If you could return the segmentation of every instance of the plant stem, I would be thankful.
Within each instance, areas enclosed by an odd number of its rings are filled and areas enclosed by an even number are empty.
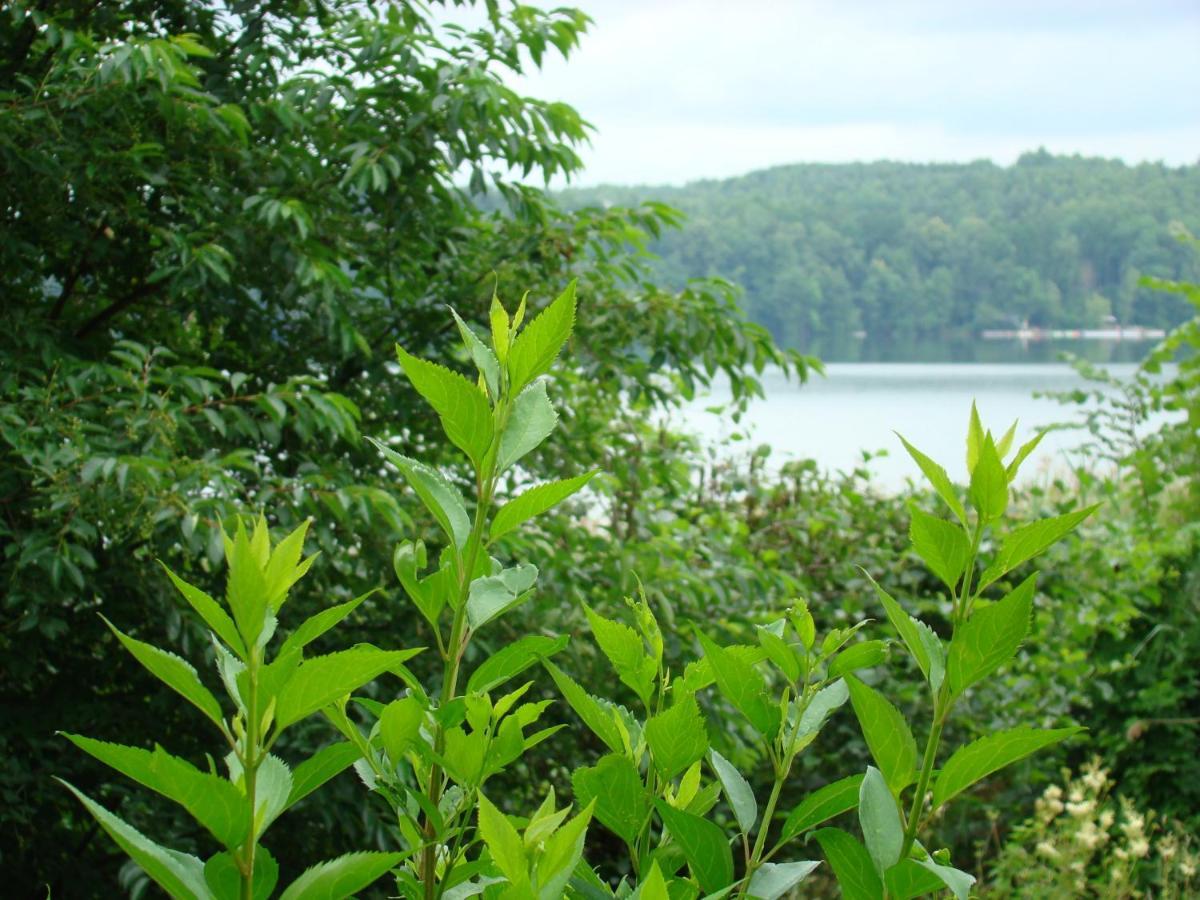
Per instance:
[[[773,787],[766,806],[763,811],[760,824],[745,876],[738,894],[739,898],[747,896],[751,879],[754,873],[762,863],[762,856],[772,820],[781,792],[783,783],[790,768],[790,764],[781,769],[777,765]]]
[[[252,647],[248,664],[248,687],[247,716],[244,749],[242,760],[246,800],[248,807],[248,828],[243,847],[241,865],[241,900],[253,900],[253,881],[255,861],[256,777],[260,761],[258,757],[259,729],[257,706],[259,663],[259,650]]]
[[[942,709],[946,705],[944,691],[935,704],[935,715],[925,749],[922,764],[905,831],[900,856],[902,860],[907,859],[916,838],[925,802],[925,798],[935,761],[945,720],[949,709]]]

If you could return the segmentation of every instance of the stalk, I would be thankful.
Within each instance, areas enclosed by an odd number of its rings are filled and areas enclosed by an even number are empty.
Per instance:
[[[777,771],[772,790],[761,818],[761,822],[746,873],[737,896],[741,898],[747,897],[750,882],[753,875],[763,862],[762,857],[771,822],[780,796],[786,774]]]
[[[255,860],[256,776],[260,761],[258,753],[259,729],[257,706],[259,663],[258,650],[252,647],[248,668],[249,695],[248,700],[244,752],[242,759],[246,798],[248,806],[248,829],[242,850],[240,900],[253,900],[253,880]]]
[[[934,722],[931,727],[924,753],[921,770],[909,814],[900,855],[901,860],[907,859],[916,837],[924,807],[925,798],[935,761],[948,709],[943,709],[945,694],[944,690],[936,703]]]

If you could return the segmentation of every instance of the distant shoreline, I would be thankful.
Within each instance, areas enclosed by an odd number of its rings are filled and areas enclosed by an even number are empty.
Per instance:
[[[1139,340],[1161,339],[1166,336],[1166,329],[1138,326],[1126,326],[1122,327],[1069,329],[1054,329],[1026,328],[1009,330],[997,329],[984,329],[980,335],[983,340],[1009,340],[1036,341],[1070,339],[1081,340]]]

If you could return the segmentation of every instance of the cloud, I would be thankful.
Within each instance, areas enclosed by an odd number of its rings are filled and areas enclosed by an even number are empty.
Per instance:
[[[542,72],[518,81],[519,90],[572,103],[598,128],[582,182],[680,182],[697,177],[718,177],[786,162],[892,159],[931,160],[990,158],[1003,163],[1032,148],[1182,164],[1200,155],[1200,4],[1160,2],[1137,8],[1120,2],[1061,3],[1012,0],[1006,3],[860,0],[856,3],[794,2],[631,2],[608,0],[584,6],[597,22],[569,62],[551,61]]]

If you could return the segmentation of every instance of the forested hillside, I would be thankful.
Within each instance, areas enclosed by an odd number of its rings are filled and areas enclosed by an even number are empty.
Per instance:
[[[871,336],[932,335],[1018,325],[1076,327],[1099,324],[1112,315],[1123,324],[1170,327],[1187,317],[1187,304],[1138,286],[1142,274],[1195,280],[1196,256],[1174,238],[1170,223],[1181,222],[1194,232],[1200,225],[1200,166],[1126,165],[1118,161],[1053,156],[1040,150],[1005,168],[989,163],[916,165],[896,163],[786,166],[722,181],[701,181],[681,187],[607,187],[566,192],[570,205],[664,201],[687,214],[684,229],[665,233],[654,245],[661,276],[672,282],[719,273],[743,286],[746,311],[785,344],[804,347],[809,341],[864,330]]]

